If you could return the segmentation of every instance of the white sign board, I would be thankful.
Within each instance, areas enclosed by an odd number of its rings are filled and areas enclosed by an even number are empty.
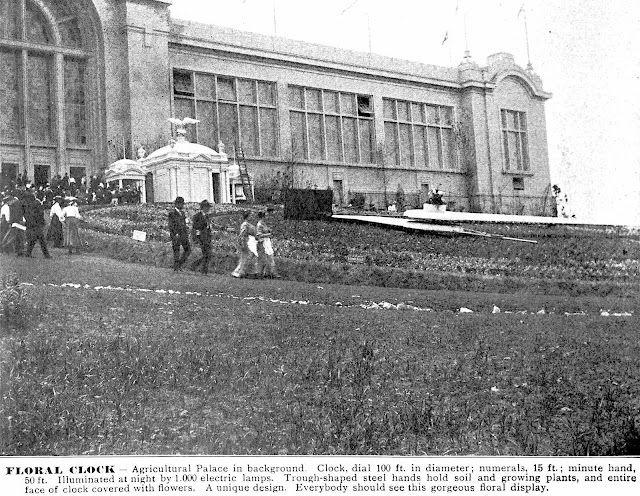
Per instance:
[[[145,240],[146,242],[146,232],[137,230],[134,230],[133,233],[132,238],[135,240],[144,242]]]

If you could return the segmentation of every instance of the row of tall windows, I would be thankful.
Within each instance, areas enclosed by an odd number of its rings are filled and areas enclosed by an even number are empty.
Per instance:
[[[178,118],[190,117],[201,121],[194,127],[188,126],[188,140],[213,148],[217,148],[218,142],[222,142],[228,154],[233,155],[234,149],[241,147],[245,155],[256,157],[276,157],[278,153],[278,137],[275,83],[216,75],[181,71],[173,71],[174,115]]]
[[[276,83],[180,70],[173,70],[174,115],[178,118],[191,117],[200,121],[197,125],[188,127],[188,139],[215,149],[220,141],[224,143],[228,154],[234,154],[234,147],[241,147],[247,157],[279,157]],[[370,95],[334,91],[292,85],[287,88],[293,159],[300,160],[371,164],[376,163],[376,153],[372,99]],[[385,138],[384,163],[411,168],[459,170],[453,107],[384,98],[383,103]],[[529,170],[526,136],[525,112],[502,110],[502,130],[504,137],[504,157],[506,170]]]
[[[29,1],[21,0],[1,0],[0,5],[0,39],[16,40],[42,44],[53,44],[52,35],[45,17],[41,11]],[[81,34],[77,18],[73,8],[63,1],[57,1],[46,2],[46,6],[56,20],[61,39],[61,47],[82,48]],[[23,1],[25,1],[25,9],[24,22],[21,14]],[[24,24],[24,35],[22,30]]]
[[[521,171],[525,172],[530,171],[527,137],[527,132],[526,117],[525,112],[503,109],[501,111],[501,121],[503,140],[503,151],[506,171]]]
[[[385,134],[385,151],[386,163],[419,168],[454,170],[458,168],[457,162],[453,112],[453,108],[448,106],[435,105],[391,99],[383,99]]]
[[[293,159],[322,160],[350,163],[375,163],[375,139],[371,96],[295,86],[289,86],[289,100]]]
[[[24,140],[25,129],[28,129],[29,137],[34,145],[55,145],[57,136],[55,117],[58,111],[64,111],[66,132],[65,143],[70,146],[84,146],[88,144],[87,103],[85,97],[85,82],[86,61],[68,57],[64,57],[64,109],[56,109],[55,103],[54,74],[54,61],[51,55],[28,52],[26,56],[26,85],[22,80],[23,59],[20,52],[2,48],[0,52],[0,66],[4,69],[0,73],[0,127],[1,141],[7,143],[19,143]],[[23,90],[27,101],[26,115],[27,126],[22,125]]]
[[[57,115],[64,114],[65,135],[62,141],[68,146],[86,147],[89,141],[87,100],[86,96],[86,59],[65,53],[65,47],[78,48],[82,44],[77,19],[63,2],[51,2],[48,6],[53,15],[63,17],[56,27],[62,45],[55,49],[42,49],[39,45],[54,45],[53,29],[42,12],[33,2],[25,0],[2,0],[0,4],[0,94],[0,142],[7,144],[23,145],[27,137],[32,145],[56,146],[61,132],[57,125]],[[56,53],[62,55],[62,74],[56,77]],[[3,40],[22,41],[27,44],[20,48],[2,43]],[[57,91],[62,91],[64,104],[59,109],[56,96]],[[56,86],[56,79],[62,82]],[[24,11],[20,5],[24,2]]]

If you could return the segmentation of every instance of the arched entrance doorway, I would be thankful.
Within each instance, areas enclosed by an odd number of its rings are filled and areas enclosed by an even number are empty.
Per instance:
[[[4,178],[15,170],[41,185],[54,177],[73,171],[76,176],[88,175],[97,162],[100,97],[100,71],[97,59],[99,48],[96,17],[90,16],[94,6],[82,0],[0,0],[0,116],[0,161]]]

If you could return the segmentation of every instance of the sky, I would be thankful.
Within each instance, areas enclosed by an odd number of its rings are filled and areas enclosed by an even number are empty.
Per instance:
[[[444,66],[458,66],[467,47],[474,61],[483,66],[490,54],[509,51],[523,68],[530,61],[534,70],[543,80],[544,89],[554,95],[546,104],[547,125],[552,183],[557,184],[568,197],[569,208],[577,218],[599,222],[640,226],[640,2],[633,0],[395,0],[227,0],[223,2],[208,0],[173,0],[172,17],[364,52]]]

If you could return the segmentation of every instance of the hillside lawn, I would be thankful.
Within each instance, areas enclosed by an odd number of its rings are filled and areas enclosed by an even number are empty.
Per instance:
[[[234,280],[224,268],[206,277],[191,272],[175,273],[166,267],[120,261],[113,249],[93,246],[91,253],[69,256],[62,250],[53,250],[53,260],[43,260],[37,247],[34,260],[0,255],[1,273],[15,272],[26,295],[20,301],[20,315],[2,321],[0,360],[0,455],[162,454],[281,454],[600,455],[640,454],[640,346],[636,280],[616,297],[583,290],[584,295],[527,293],[524,285],[511,292],[429,290],[277,280]],[[361,308],[373,302],[403,303],[431,311]],[[602,310],[629,316],[601,316]],[[475,313],[459,313],[462,306]]]

